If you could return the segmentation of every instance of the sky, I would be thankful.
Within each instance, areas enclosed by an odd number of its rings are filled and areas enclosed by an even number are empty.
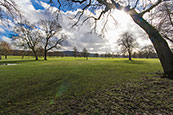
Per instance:
[[[123,11],[113,10],[111,13],[114,18],[116,21],[112,20],[114,19],[110,17],[107,19],[109,19],[104,32],[104,36],[100,36],[101,30],[106,20],[107,14],[104,15],[97,23],[96,33],[91,33],[91,30],[93,26],[94,21],[92,20],[86,21],[82,26],[80,21],[78,26],[76,26],[72,28],[72,26],[76,21],[78,19],[72,19],[80,9],[77,9],[69,10],[68,7],[63,7],[61,11],[59,21],[62,27],[63,28],[62,33],[68,36],[68,40],[63,43],[63,47],[59,50],[73,50],[73,47],[77,47],[78,51],[82,51],[83,48],[86,48],[89,52],[96,53],[115,53],[120,51],[121,50],[118,46],[116,42],[120,37],[122,33],[128,31],[133,34],[139,43],[141,47],[147,44],[151,44],[148,38],[148,37],[142,29],[132,21],[131,17],[124,12]],[[48,0],[13,0],[16,2],[19,9],[23,15],[25,19],[26,19],[32,23],[38,23],[39,20],[44,19],[48,19],[52,18],[50,13],[57,10],[56,6],[56,4],[51,6],[53,6],[49,12],[49,16],[46,9],[50,6],[47,1]],[[0,39],[9,42],[7,43],[11,43],[11,39],[12,35],[15,35],[12,30],[15,26],[11,20],[9,20],[9,28],[4,28],[1,24],[0,27]],[[82,18],[82,20],[86,18],[89,15],[98,16],[101,11],[98,8],[93,15],[93,11],[87,10],[84,14]]]

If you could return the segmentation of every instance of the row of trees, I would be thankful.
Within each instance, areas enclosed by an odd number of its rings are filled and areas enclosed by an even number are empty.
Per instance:
[[[46,55],[53,56],[60,56],[62,57],[67,56],[82,57],[86,57],[84,58],[88,59],[89,55],[93,57],[127,57],[128,52],[124,52],[124,50],[121,51],[123,52],[111,53],[107,53],[103,54],[95,53],[96,54],[92,53],[90,54],[87,50],[86,48],[83,48],[82,52],[79,52],[75,46],[73,49],[73,54],[69,53],[71,52],[68,53],[56,51],[48,52],[48,54]],[[7,55],[23,56],[22,57],[23,60],[24,56],[33,56],[33,55],[32,51],[26,50],[15,50],[10,47],[10,46],[7,42],[1,41],[0,44],[0,55],[4,55],[5,59],[7,59]],[[148,45],[146,46],[145,46],[134,52],[133,50],[131,53],[130,52],[132,58],[156,58],[157,56],[157,55],[152,45]],[[37,56],[40,57],[44,57],[44,49],[39,49],[41,48],[37,49]]]
[[[73,54],[76,59],[77,56],[81,56],[81,55],[86,58],[87,61],[88,59],[89,53],[87,49],[85,48],[84,47],[81,53],[79,52],[78,51],[76,47],[75,48],[74,46],[73,51],[74,49]]]
[[[13,30],[16,34],[16,36],[13,36],[13,44],[23,49],[28,49],[32,51],[35,57],[35,60],[38,60],[38,52],[43,49],[44,51],[44,60],[47,60],[47,52],[52,50],[60,48],[60,45],[61,47],[63,41],[67,38],[61,31],[62,31],[62,28],[58,21],[59,20],[58,18],[59,14],[57,13],[51,13],[51,11],[47,10],[47,15],[51,16],[50,17],[45,19],[44,18],[38,22],[33,24],[32,22],[32,24],[24,18],[23,14],[18,10],[16,3],[12,0],[1,0],[0,3],[0,20],[3,20],[0,22],[8,22],[9,17],[13,17],[10,19],[12,19],[15,25],[15,29],[14,27]]]
[[[76,57],[80,57],[82,56],[87,58],[89,55],[93,57],[128,57],[130,61],[131,60],[133,59],[131,58],[144,58],[148,59],[149,58],[158,58],[157,53],[155,51],[153,46],[151,45],[147,45],[141,48],[139,48],[138,47],[138,44],[135,39],[132,39],[132,37],[127,37],[131,39],[130,40],[126,39],[121,39],[123,38],[118,39],[118,42],[122,44],[118,44],[121,46],[121,52],[113,53],[112,53],[98,54],[100,53],[90,54],[85,47],[82,51],[83,52],[79,52],[75,46],[73,49],[73,55],[76,59]],[[137,45],[132,45],[135,44]],[[138,49],[137,51],[137,47]],[[126,34],[127,36],[127,33]]]
[[[36,24],[31,24],[27,21],[26,20],[22,22],[20,21],[17,25],[15,29],[15,31],[17,34],[18,35],[14,37],[13,40],[15,44],[16,45],[25,49],[30,49],[33,53],[35,57],[35,60],[38,60],[38,52],[41,50],[45,51],[44,52],[44,60],[47,60],[47,52],[52,50],[60,48],[60,47],[62,43],[66,38],[66,36],[65,35],[61,33],[62,28],[60,24],[57,21],[57,19],[54,19],[50,20],[41,20]]]
[[[4,55],[6,60],[7,58],[7,56],[10,55],[15,55],[22,56],[22,60],[24,57],[24,56],[29,55],[31,56],[31,52],[30,51],[22,50],[16,50],[12,49],[8,43],[4,41],[0,41],[0,58],[1,60],[1,55]],[[80,57],[82,56],[86,58],[87,61],[88,59],[89,53],[87,49],[85,48],[83,48],[82,52],[78,52],[76,47],[74,47],[74,55],[75,57],[80,56]],[[45,49],[44,49],[40,47],[38,48],[36,49],[38,50],[33,49],[34,51],[34,53],[33,53],[36,58],[38,59],[38,56],[43,56],[45,59]],[[65,56],[65,54],[60,52],[54,51],[50,52],[49,51],[49,55],[56,56]],[[48,53],[47,51],[46,55],[46,57]]]
[[[10,45],[6,42],[2,41],[0,41],[0,58],[1,60],[1,55],[4,55],[5,57],[6,60],[7,58],[7,56],[11,50],[11,49]]]
[[[132,54],[134,51],[133,57],[145,57],[147,58],[152,57],[156,57],[156,53],[153,46],[151,45],[147,45],[141,48],[140,51],[136,52],[134,52],[135,49],[139,47],[139,45],[134,36],[128,32],[126,32],[122,34],[121,39],[120,37],[117,41],[118,44],[121,48],[121,53],[125,54],[127,53],[130,61],[131,59],[132,61]]]

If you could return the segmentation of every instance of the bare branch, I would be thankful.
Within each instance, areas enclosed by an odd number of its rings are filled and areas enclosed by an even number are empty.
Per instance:
[[[80,14],[76,23],[71,26],[73,27],[78,24],[81,18],[84,13],[85,9],[87,9],[91,4],[91,0],[88,2],[90,3],[86,5],[82,10],[81,14]]]
[[[103,15],[108,11],[110,10],[108,8],[104,8],[106,9],[102,11],[98,17],[91,16],[86,18],[87,19],[83,20],[82,25],[88,20],[90,19],[99,20],[102,16]]]
[[[47,51],[52,50],[52,49],[57,47],[58,44],[61,44],[65,39],[66,41],[66,36],[61,36],[61,38],[60,39],[56,41],[54,45],[47,49],[46,48]],[[59,46],[58,48],[60,48]]]
[[[168,7],[166,3],[164,4],[165,6],[167,15],[168,15],[170,22],[173,28],[173,20],[172,19],[170,9],[169,11]]]
[[[87,1],[88,0],[81,0],[83,1],[79,0],[71,0],[72,2],[76,3],[80,3],[81,4]],[[70,0],[66,0],[69,1],[70,1]]]
[[[121,10],[123,7],[118,3],[113,0],[111,0],[111,1],[115,8]]]
[[[69,19],[75,19],[79,14],[83,14],[84,10],[83,12],[84,9],[81,10],[83,11],[78,11],[74,17],[73,17]],[[90,4],[89,8],[90,7],[94,7],[92,6],[97,7],[99,6],[99,7],[103,5],[97,4]],[[85,8],[86,9],[89,7]]]
[[[12,0],[2,0],[4,1],[0,1],[0,6],[5,7],[3,8],[7,9],[8,13],[13,17],[14,17],[16,13],[18,15],[21,17],[20,11],[17,9],[17,7],[16,3]],[[1,13],[1,8],[0,11]],[[1,17],[0,16],[0,18],[1,18]],[[15,14],[14,14],[14,13],[15,13]]]
[[[97,20],[95,20],[94,27],[92,28],[90,33],[95,32],[96,32],[97,22]]]
[[[152,5],[151,7],[144,11],[139,14],[142,16],[146,13],[149,12],[154,8],[159,5],[162,1],[163,0],[158,0],[156,4]]]
[[[139,1],[140,0],[137,0],[134,7],[131,9],[135,9],[136,8]]]
[[[173,39],[170,38],[166,35],[163,36],[168,40],[173,43]]]
[[[56,1],[60,4],[59,5],[58,9],[60,10],[61,6],[60,0],[58,0]]]
[[[111,13],[110,14],[111,17],[115,22],[117,25],[117,20],[115,19]]]
[[[106,31],[106,26],[108,22],[109,17],[111,13],[111,11],[107,14],[106,21],[107,22],[105,22],[101,31],[103,34],[105,29]]]

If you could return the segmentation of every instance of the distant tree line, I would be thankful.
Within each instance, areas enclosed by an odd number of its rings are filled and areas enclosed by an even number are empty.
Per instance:
[[[60,57],[69,56],[80,57],[85,57],[87,61],[88,59],[88,57],[99,57],[118,58],[118,57],[125,58],[129,58],[128,53],[120,52],[122,53],[110,53],[108,52],[104,54],[94,53],[89,53],[87,49],[85,48],[83,48],[82,52],[79,52],[75,46],[73,49],[73,51],[51,51],[47,52],[47,56],[56,56]],[[21,56],[22,60],[24,57],[25,56],[35,56],[35,54],[30,50],[13,50],[7,42],[1,41],[0,42],[0,58],[1,60],[1,56],[4,55],[4,58],[7,59],[7,56],[10,55],[17,56]],[[154,49],[152,45],[148,45],[141,48],[140,51],[132,52],[131,53],[131,58],[158,58],[157,54]],[[37,48],[36,52],[38,57],[44,57],[44,49],[40,47],[41,48]]]
[[[129,57],[128,53],[124,52],[111,53],[107,52],[105,54],[93,53],[89,53],[86,48],[83,48],[82,52],[79,52],[75,46],[73,49],[73,54],[69,56],[74,56],[75,58],[78,57],[85,57],[87,60],[87,57],[101,57],[116,58],[121,58],[119,57],[123,58],[127,58]],[[140,50],[135,52],[131,52],[131,58],[147,58],[145,59],[150,58],[158,58],[157,54],[154,49],[152,45],[148,45],[146,46],[145,46],[141,48],[140,49]]]
[[[5,57],[6,60],[7,58],[7,56],[10,51],[11,51],[11,47],[10,46],[7,42],[1,41],[0,44],[0,58],[1,60],[1,55],[4,55]]]

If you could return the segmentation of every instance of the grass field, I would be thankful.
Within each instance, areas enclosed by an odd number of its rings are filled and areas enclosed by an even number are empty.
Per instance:
[[[55,114],[92,114],[109,113],[109,108],[111,113],[110,104],[106,105],[107,99],[101,98],[102,101],[93,101],[93,99],[98,99],[101,97],[98,97],[99,91],[103,95],[107,94],[112,95],[112,93],[110,93],[111,89],[117,89],[121,90],[124,88],[130,91],[129,87],[139,87],[144,81],[148,81],[145,83],[150,83],[150,78],[159,81],[159,80],[152,76],[157,76],[156,72],[157,73],[162,72],[161,66],[158,59],[135,59],[132,61],[128,61],[127,59],[111,58],[89,58],[89,60],[85,60],[84,58],[64,57],[60,57],[48,58],[48,61],[38,60],[40,61],[34,61],[33,57],[28,57],[23,60],[19,57],[9,57],[9,60],[1,60],[0,64],[7,63],[14,63],[18,65],[0,65],[0,114]],[[103,107],[109,107],[103,111],[100,107],[96,107],[102,102]],[[164,112],[170,112],[173,106],[168,103],[167,105],[168,111]],[[120,110],[124,107],[120,107],[121,109],[116,108],[118,111],[131,112],[133,113],[137,111],[129,111]],[[117,93],[113,93],[114,97],[119,97],[114,95],[118,94],[121,98],[123,93]],[[113,108],[119,107],[119,105],[114,105]],[[171,86],[172,81],[168,80]],[[127,84],[132,84],[130,85],[127,88]],[[165,91],[172,91],[172,89],[168,89],[170,90]]]

